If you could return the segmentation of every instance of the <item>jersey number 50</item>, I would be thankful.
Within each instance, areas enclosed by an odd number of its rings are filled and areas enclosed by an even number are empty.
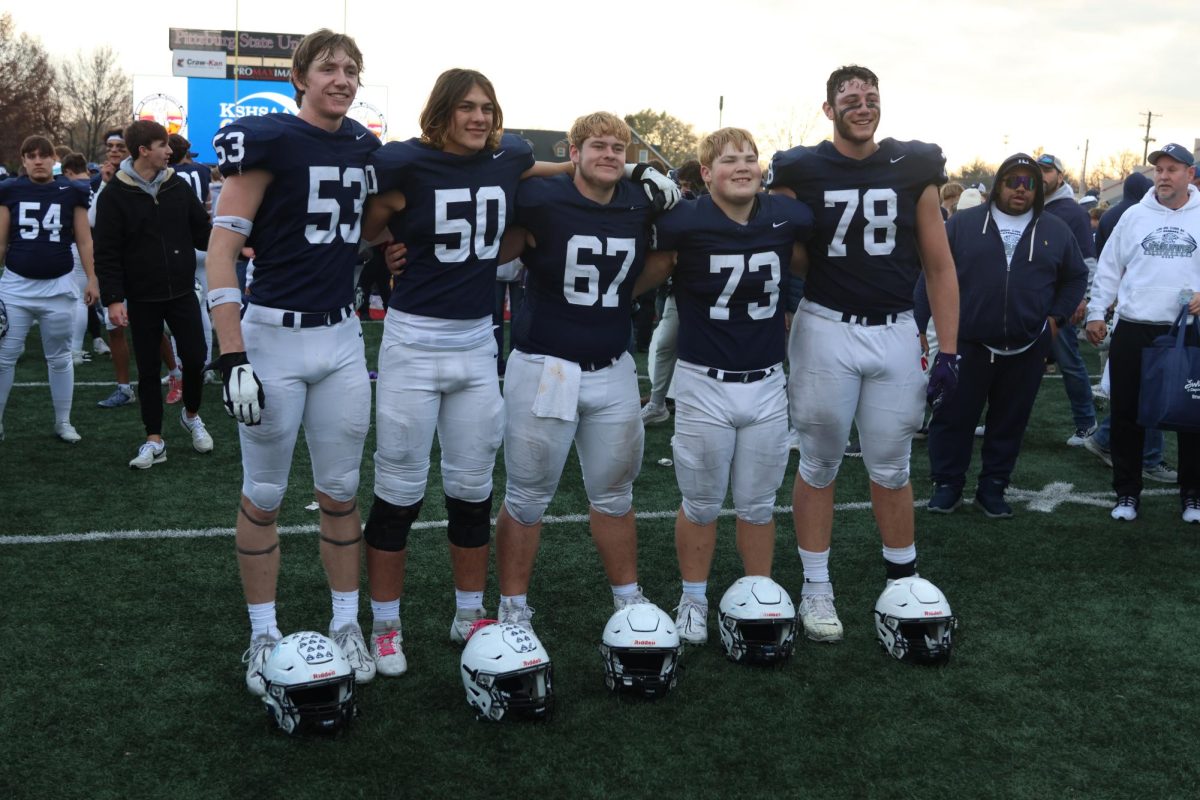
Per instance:
[[[489,259],[498,256],[502,237],[505,229],[506,205],[504,192],[499,186],[481,186],[475,192],[474,228],[470,218],[449,218],[449,204],[471,203],[471,190],[467,188],[435,190],[435,231],[437,235],[457,235],[457,244],[452,247],[444,243],[437,243],[434,248],[437,259],[444,263],[459,263],[467,261],[473,250],[476,259]],[[497,211],[497,229],[489,244],[487,240],[488,204],[495,204]]]
[[[889,255],[894,250],[897,230],[895,222],[897,211],[897,196],[892,188],[867,189],[860,194],[857,189],[831,190],[824,192],[824,206],[828,208],[846,204],[827,252],[829,257],[843,257],[847,255],[847,233],[857,211],[860,207],[866,224],[863,233],[863,248],[868,255],[877,256]],[[883,241],[879,241],[877,231],[884,231]],[[878,213],[879,204],[885,204],[884,213]]]

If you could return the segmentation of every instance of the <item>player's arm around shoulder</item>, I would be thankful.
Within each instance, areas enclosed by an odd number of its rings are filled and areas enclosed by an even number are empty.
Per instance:
[[[8,207],[4,205],[0,205],[0,264],[4,264],[4,259],[8,247],[9,237],[11,229],[11,215]]]
[[[634,284],[633,296],[638,297],[662,284],[673,272],[677,258],[677,251],[671,250],[653,251],[647,255],[644,267]]]
[[[385,234],[387,225],[393,215],[402,212],[406,207],[406,197],[403,191],[396,189],[368,196],[363,216],[362,233],[363,239],[372,244],[378,244],[389,239]]]
[[[537,177],[546,178],[564,174],[574,176],[575,169],[574,163],[570,161],[562,162],[555,162],[535,161],[533,166],[523,172],[520,176],[520,180]]]
[[[248,237],[248,231],[237,230],[243,224],[239,220],[252,221],[256,215],[273,176],[265,170],[251,170],[226,177],[222,191],[220,205],[221,214],[216,218],[208,245],[207,265],[210,298],[221,289],[237,291],[236,261]],[[225,302],[211,305],[212,323],[222,344],[222,352],[244,352],[240,321],[240,302]]]
[[[923,191],[917,203],[916,228],[917,243],[923,267],[933,317],[942,351],[952,355],[956,351],[959,311],[959,291],[956,270],[940,208],[939,192],[937,185],[929,184]]]

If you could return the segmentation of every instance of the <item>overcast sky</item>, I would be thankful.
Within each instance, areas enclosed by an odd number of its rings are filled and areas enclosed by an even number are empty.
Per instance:
[[[119,4],[60,0],[50,8],[26,4],[10,9],[19,30],[39,37],[54,57],[110,44],[131,75],[170,75],[169,28],[217,28],[304,34],[323,25],[352,34],[365,54],[364,82],[389,88],[389,137],[402,139],[417,132],[417,117],[437,74],[452,66],[478,68],[495,83],[508,127],[566,129],[575,116],[602,108],[624,115],[645,108],[664,110],[706,132],[718,126],[718,97],[725,96],[723,124],[748,127],[766,151],[787,127],[810,144],[828,135],[831,126],[820,113],[825,78],[841,63],[865,64],[880,76],[883,113],[880,135],[941,143],[952,169],[979,156],[995,164],[1012,152],[1044,147],[1078,173],[1090,138],[1089,171],[1098,160],[1126,149],[1141,153],[1146,110],[1157,113],[1151,134],[1162,144],[1174,140],[1191,148],[1200,131],[1200,5],[1196,0],[1055,0],[995,2],[991,0],[866,0],[822,3],[761,0],[656,0],[600,6],[566,2],[381,2],[364,0],[207,0],[183,4]]]

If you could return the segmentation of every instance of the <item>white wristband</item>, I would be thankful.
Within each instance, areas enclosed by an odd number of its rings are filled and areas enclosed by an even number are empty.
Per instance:
[[[241,304],[242,298],[241,292],[236,287],[224,287],[222,288],[210,289],[208,293],[208,307],[211,312],[217,306],[222,304],[231,303]]]

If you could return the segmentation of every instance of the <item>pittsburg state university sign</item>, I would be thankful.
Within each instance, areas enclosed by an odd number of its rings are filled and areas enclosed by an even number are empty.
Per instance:
[[[222,51],[230,55],[270,57],[290,59],[303,38],[302,34],[274,33],[239,31],[169,28],[170,50],[197,50]]]

